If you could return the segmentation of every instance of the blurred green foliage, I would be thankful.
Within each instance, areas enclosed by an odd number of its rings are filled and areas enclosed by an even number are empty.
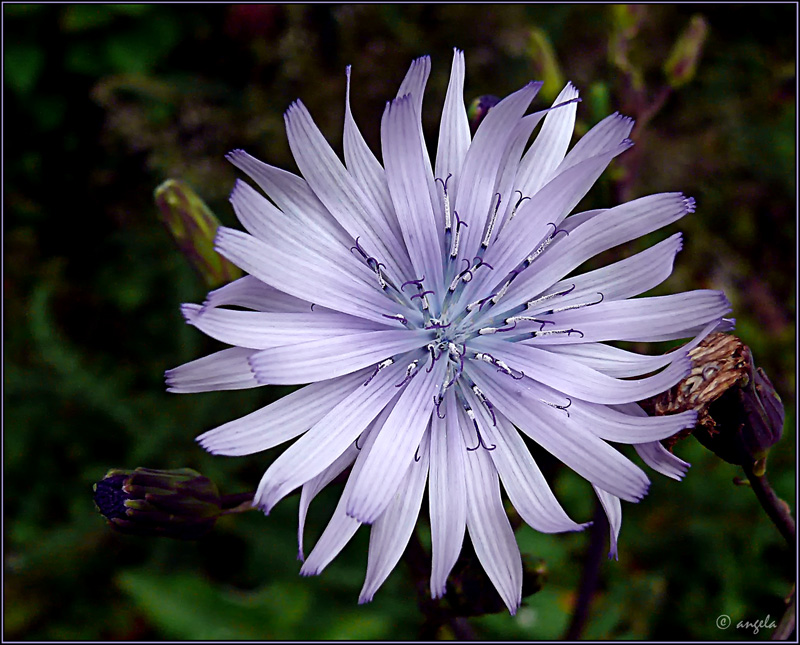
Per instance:
[[[368,142],[378,151],[380,115],[414,57],[427,53],[434,57],[423,125],[433,143],[454,45],[467,52],[467,101],[484,94],[506,95],[534,77],[571,80],[582,92],[579,134],[614,109],[638,118],[634,149],[616,161],[584,203],[588,209],[653,192],[681,190],[697,198],[698,212],[678,223],[686,238],[673,275],[660,292],[722,287],[733,303],[738,332],[787,404],[786,436],[770,454],[769,473],[776,490],[794,509],[795,469],[795,7],[791,5],[210,5],[4,5],[5,138],[5,360],[4,365],[5,637],[15,639],[414,639],[422,622],[406,569],[400,564],[369,606],[355,605],[365,570],[367,532],[363,530],[319,578],[300,579],[296,560],[296,497],[282,502],[267,519],[257,513],[223,518],[211,534],[195,543],[137,539],[112,533],[92,507],[91,486],[111,467],[194,468],[215,480],[226,494],[252,490],[277,451],[231,460],[205,455],[191,437],[285,394],[285,388],[179,396],[165,394],[162,371],[210,352],[218,346],[184,325],[177,304],[204,299],[204,288],[158,221],[152,190],[168,177],[182,179],[198,191],[227,225],[236,225],[225,199],[236,175],[222,155],[239,146],[277,166],[295,169],[283,131],[282,112],[300,96],[335,147],[340,147],[346,64],[353,64],[353,110]],[[625,505],[619,561],[605,563],[585,636],[593,638],[688,639],[769,638],[715,627],[717,615],[752,621],[780,615],[796,569],[793,557],[748,490],[731,485],[738,469],[720,461],[691,439],[676,448],[694,466],[681,484],[653,474],[651,493],[639,506]],[[587,535],[541,535],[523,526],[517,535],[524,552],[547,562],[548,580],[513,619],[502,613],[471,620],[478,636],[488,639],[557,639],[564,633],[574,602]],[[663,66],[694,15],[702,15],[709,32],[693,78],[671,91]],[[552,465],[556,491],[575,518],[591,518],[591,489],[578,476]],[[312,539],[319,535],[339,492],[323,491],[308,516]],[[661,231],[625,250],[629,253],[666,236]]]

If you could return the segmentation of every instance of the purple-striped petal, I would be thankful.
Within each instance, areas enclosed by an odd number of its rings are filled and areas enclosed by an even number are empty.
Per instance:
[[[251,348],[233,347],[215,353],[166,371],[165,376],[168,392],[177,393],[192,393],[225,390],[246,389],[260,386],[248,362],[249,357],[255,352]]]
[[[401,558],[415,527],[420,510],[428,474],[430,446],[430,432],[427,430],[419,446],[419,461],[412,462],[393,501],[371,527],[366,578],[359,597],[359,604],[371,602],[377,589],[381,586]]]

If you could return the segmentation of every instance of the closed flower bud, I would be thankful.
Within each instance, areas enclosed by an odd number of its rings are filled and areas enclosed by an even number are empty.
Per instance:
[[[160,212],[160,218],[175,241],[180,250],[200,276],[208,287],[217,287],[242,276],[240,269],[218,254],[214,249],[214,239],[220,224],[218,220],[201,198],[186,183],[170,178],[155,189],[154,198]]]
[[[468,109],[467,113],[471,132],[474,134],[482,121],[490,109],[496,105],[500,100],[497,96],[491,95],[483,95],[473,100]]]
[[[691,19],[689,24],[676,42],[671,53],[664,66],[664,71],[671,86],[677,88],[692,80],[708,33],[708,26],[704,17],[700,15],[695,15]]]
[[[94,500],[97,507],[114,529],[124,533],[149,536],[164,536],[183,539],[196,539],[201,537],[213,527],[221,511],[221,500],[216,486],[210,479],[191,469],[158,470],[139,467],[134,470],[110,469],[102,480],[94,485]]]

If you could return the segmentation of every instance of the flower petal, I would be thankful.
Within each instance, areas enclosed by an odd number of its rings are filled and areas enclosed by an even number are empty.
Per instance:
[[[616,112],[598,123],[583,136],[566,156],[555,171],[553,175],[559,175],[571,167],[602,152],[602,151],[614,146],[628,138],[634,126],[634,120]]]
[[[649,486],[649,481],[643,472],[619,452],[597,437],[574,418],[566,416],[566,410],[557,410],[545,403],[547,391],[530,379],[515,381],[505,375],[498,375],[486,365],[472,361],[466,365],[465,370],[496,408],[521,430],[537,443],[580,475],[599,487],[628,501],[638,501],[645,495]],[[549,401],[553,405],[562,403]]]
[[[344,335],[386,329],[389,325],[379,325],[375,322],[341,313],[318,311],[303,313],[271,313],[233,310],[216,308],[209,309],[193,304],[184,304],[181,309],[186,321],[213,338],[228,344],[257,349],[265,349],[285,345],[292,345],[311,340],[320,340],[331,339]]]
[[[532,264],[533,269],[526,270],[516,279],[504,299],[504,307],[512,307],[538,296],[564,276],[587,260],[608,249],[651,232],[676,221],[694,209],[694,201],[686,198],[680,193],[664,193],[640,198],[601,212],[565,235],[556,237],[553,242]],[[576,171],[582,166],[575,166]]]
[[[296,488],[316,476],[331,464],[365,430],[397,393],[396,383],[402,378],[403,365],[391,365],[378,373],[367,386],[358,388],[342,400],[309,430],[275,460],[262,478],[254,499],[254,503],[267,514],[279,500]]]
[[[247,348],[234,347],[217,352],[166,371],[165,376],[168,392],[177,393],[191,393],[224,390],[246,389],[260,386],[247,361],[255,351]]]
[[[496,179],[509,141],[519,120],[520,120],[542,84],[532,82],[505,98],[489,110],[477,130],[465,157],[459,182],[459,189],[455,202],[455,210],[459,213],[460,219],[466,222],[467,228],[462,231],[462,240],[459,255],[468,259],[475,256],[483,236],[488,217],[493,206]]]
[[[712,322],[720,319],[731,310],[730,304],[722,291],[697,290],[670,295],[605,302],[589,307],[556,313],[546,317],[553,322],[553,329],[575,329],[577,334],[562,334],[535,337],[525,340],[523,344],[561,344],[595,342],[613,340],[642,341],[652,341],[666,337],[683,338],[694,334],[697,327],[703,328]]]
[[[717,327],[719,323],[715,320],[710,323],[690,342],[682,346],[664,354],[652,356],[639,354],[601,343],[591,343],[568,345],[561,345],[548,347],[548,351],[568,356],[602,373],[618,378],[636,376],[653,372],[667,365],[675,359],[690,352]]]
[[[385,172],[383,167],[369,148],[356,124],[352,114],[350,103],[350,91],[351,69],[349,65],[346,69],[347,82],[345,112],[345,120],[343,138],[344,155],[347,169],[364,191],[369,201],[376,206],[377,211],[384,217],[397,238],[401,238],[402,234],[390,195]]]
[[[579,524],[570,519],[555,497],[522,438],[507,418],[496,412],[491,419],[486,408],[471,391],[466,390],[465,394],[470,405],[481,419],[485,434],[484,439],[487,444],[494,444],[495,448],[488,451],[510,500],[522,519],[534,529],[546,533],[551,533],[582,530],[589,524]]]
[[[355,484],[347,506],[348,514],[367,524],[373,523],[383,512],[392,500],[405,473],[411,464],[423,434],[428,426],[433,408],[432,401],[442,383],[447,361],[439,360],[430,372],[422,370],[405,387],[395,408],[380,431],[369,457]]]
[[[573,101],[580,95],[572,83],[568,83],[553,102],[554,108],[547,115],[540,132],[523,158],[518,171],[515,186],[524,195],[533,195],[552,178],[555,170],[564,158],[573,133],[577,109],[577,103]]]
[[[346,505],[356,479],[373,445],[378,432],[393,408],[393,403],[386,406],[372,423],[362,436],[364,442],[358,455],[345,485],[344,490],[329,522],[300,570],[300,574],[304,576],[318,575],[336,556],[354,535],[362,523],[346,514]]]
[[[314,425],[345,398],[361,387],[370,370],[364,370],[335,379],[314,383],[289,394],[258,410],[208,431],[197,437],[197,441],[205,449],[213,454],[232,456],[248,455],[274,447],[301,434]]]
[[[441,419],[438,414],[432,415],[430,455],[429,509],[432,549],[431,598],[441,598],[446,592],[446,581],[461,552],[466,526],[466,504],[464,464],[464,446],[458,420],[458,410],[454,393],[451,389],[444,397],[445,418]]]
[[[691,464],[682,460],[672,453],[667,450],[659,441],[640,444],[634,445],[636,452],[649,467],[666,476],[678,480],[682,480]]]
[[[292,296],[265,283],[250,275],[247,275],[208,293],[203,305],[206,308],[232,305],[244,307],[258,311],[278,313],[297,313],[311,311],[312,303]],[[322,311],[321,307],[316,311]]]
[[[413,105],[414,96],[410,95],[395,100],[387,105],[381,124],[382,149],[390,193],[407,248],[417,277],[426,277],[428,285],[436,292],[433,297],[439,305],[442,295],[443,280],[442,265],[442,243],[443,227],[437,227],[431,200],[428,194],[420,188],[433,180],[425,174],[423,154],[424,145],[417,122],[420,118]]]
[[[471,346],[507,363],[511,368],[521,371],[528,377],[546,385],[568,396],[574,396],[589,402],[605,404],[623,403],[641,400],[665,391],[687,376],[691,370],[691,361],[687,353],[675,357],[666,369],[651,377],[634,380],[617,379],[606,375],[564,355],[520,343],[486,338],[472,342]]]
[[[385,330],[361,332],[267,349],[255,353],[250,359],[250,364],[259,382],[263,384],[302,384],[331,378],[352,372],[383,361],[398,354],[421,347],[432,339],[432,332],[423,330]]]
[[[584,161],[556,176],[532,197],[521,204],[514,219],[507,222],[498,238],[487,250],[485,256],[486,262],[493,267],[493,271],[477,275],[462,292],[460,302],[470,302],[478,292],[488,292],[492,284],[502,280],[534,251],[538,245],[552,234],[551,225],[557,226],[585,195],[612,159],[629,148],[631,142],[625,142]],[[550,286],[554,280],[544,286]],[[524,278],[529,271],[522,274]]]
[[[465,454],[465,475],[467,499],[467,525],[473,546],[480,562],[511,614],[515,614],[521,603],[522,581],[522,561],[515,537],[502,502],[498,474],[486,450],[479,449]],[[467,428],[470,424],[462,415],[461,428],[465,446],[471,441]]]
[[[249,175],[286,215],[288,220],[295,222],[302,227],[306,226],[321,229],[327,237],[346,246],[350,244],[352,239],[320,201],[303,178],[260,161],[242,150],[238,149],[227,154],[225,158],[238,168]]]
[[[620,499],[593,485],[595,491],[608,519],[610,534],[610,542],[609,559],[613,558],[618,561],[617,544],[622,521],[622,512]]]
[[[376,288],[372,289],[350,276],[325,272],[315,263],[305,262],[279,246],[269,245],[254,237],[236,230],[219,227],[215,247],[218,252],[245,271],[262,281],[295,297],[320,304],[334,310],[385,323],[384,314],[395,314],[400,307]]]
[[[355,238],[360,237],[363,246],[370,255],[386,265],[390,274],[395,278],[412,274],[412,270],[405,247],[374,207],[353,177],[349,174],[314,123],[304,105],[298,100],[286,111],[285,120],[289,143],[298,167],[316,195],[341,225]]]
[[[354,443],[349,446],[331,465],[318,475],[305,483],[302,487],[299,505],[298,536],[298,560],[305,561],[303,542],[305,522],[308,509],[315,496],[354,462],[359,452]]]
[[[419,462],[412,462],[406,473],[393,501],[371,527],[366,578],[359,597],[359,604],[371,602],[377,589],[381,586],[399,561],[414,530],[419,514],[428,473],[430,446],[430,430],[426,430],[419,447]]]
[[[463,51],[454,48],[454,53],[450,77],[444,104],[440,127],[435,166],[435,176],[445,181],[449,174],[453,176],[448,183],[448,191],[452,201],[456,197],[461,170],[471,139],[468,118],[464,101],[465,64]]]

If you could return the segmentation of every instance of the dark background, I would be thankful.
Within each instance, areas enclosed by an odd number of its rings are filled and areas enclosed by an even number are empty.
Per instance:
[[[534,78],[548,81],[534,105],[546,107],[567,79],[581,89],[578,134],[615,109],[638,118],[634,149],[616,161],[583,205],[605,206],[653,192],[681,190],[697,199],[697,213],[646,240],[647,244],[683,229],[686,242],[662,293],[697,288],[723,289],[733,304],[739,335],[769,375],[787,406],[786,435],[770,456],[768,472],[779,495],[795,505],[795,30],[795,5],[660,5],[623,8],[604,5],[4,5],[4,637],[16,639],[414,639],[422,621],[406,568],[401,563],[369,606],[356,605],[366,565],[367,532],[363,530],[319,578],[299,578],[295,544],[297,497],[288,498],[267,519],[258,512],[224,518],[207,538],[191,543],[121,536],[111,531],[93,507],[90,487],[110,467],[197,468],[230,493],[252,490],[278,450],[239,459],[212,458],[193,442],[193,436],[283,395],[284,388],[173,396],[164,391],[162,371],[215,350],[217,345],[184,324],[178,305],[202,301],[206,290],[159,222],[151,193],[167,177],[184,179],[198,191],[226,225],[237,226],[226,199],[237,173],[222,157],[239,146],[279,167],[295,170],[283,130],[282,112],[300,96],[336,149],[340,151],[346,64],[353,64],[353,112],[369,144],[378,151],[379,118],[414,57],[429,53],[434,61],[423,116],[429,143],[434,142],[454,45],[467,53],[466,101],[483,94],[505,95]],[[681,484],[652,473],[651,494],[639,505],[625,504],[619,562],[604,562],[586,636],[594,638],[767,639],[771,630],[736,629],[738,621],[779,617],[794,578],[795,560],[748,490],[731,484],[738,471],[688,439],[675,450],[694,465]],[[573,607],[587,535],[541,535],[525,527],[517,534],[523,552],[547,562],[548,582],[512,619],[504,613],[471,620],[479,637],[490,639],[552,639],[562,636]],[[646,113],[666,83],[663,66],[675,41],[694,14],[704,15],[710,30],[693,80],[672,92],[654,114]],[[591,519],[591,488],[564,468],[556,477],[556,492],[575,518]],[[308,542],[320,533],[339,493],[332,487],[311,507]],[[734,626],[720,631],[714,622],[721,613],[731,616]]]

